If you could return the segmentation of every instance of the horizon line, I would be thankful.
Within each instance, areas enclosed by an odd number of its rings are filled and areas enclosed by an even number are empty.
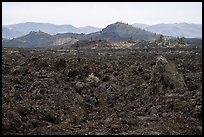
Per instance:
[[[104,28],[102,27],[94,26],[90,24],[88,25],[80,26],[76,26],[72,24],[63,24],[65,23],[61,24],[54,23],[48,22],[39,22],[35,21],[37,22],[33,21],[34,22],[26,21],[28,22],[23,22],[8,24],[2,24],[2,26],[8,26],[20,24],[29,23],[33,23],[48,24],[56,25],[60,26],[65,25],[70,25],[74,27],[78,27],[76,28],[81,27],[85,27],[89,26],[91,27]],[[130,25],[139,24],[143,24],[151,26],[161,24],[183,24],[181,23],[193,24],[202,25],[202,23],[185,22],[181,22],[167,23],[166,22],[164,23],[160,22],[162,23],[150,24],[145,23],[137,22],[131,24],[127,22],[121,21],[116,21],[119,22],[124,23]],[[113,24],[117,22],[112,22],[114,23],[107,24],[106,27],[111,24]]]

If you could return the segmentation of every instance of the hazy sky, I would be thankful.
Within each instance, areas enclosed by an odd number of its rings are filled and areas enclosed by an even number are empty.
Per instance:
[[[8,25],[17,23],[28,22],[38,22],[60,24],[70,24],[77,27],[85,26],[89,25],[99,27],[105,27],[110,24],[115,22],[120,21],[130,24],[137,23],[143,23],[151,25],[161,23],[179,23],[184,22],[191,23],[202,24],[202,2],[140,2],[2,2],[2,25]]]

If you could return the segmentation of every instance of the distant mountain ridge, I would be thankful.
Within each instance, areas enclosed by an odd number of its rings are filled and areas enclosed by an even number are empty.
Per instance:
[[[26,48],[47,47],[47,48],[52,47],[58,47],[62,46],[65,47],[69,47],[74,44],[78,41],[105,41],[110,43],[115,42],[132,42],[140,40],[145,41],[153,41],[161,36],[160,35],[160,34],[153,33],[139,28],[133,27],[133,25],[129,25],[124,23],[118,22],[111,24],[99,31],[92,33],[88,34],[68,33],[60,33],[53,35],[50,34],[42,31],[32,31],[28,34],[20,37],[9,40],[3,38],[2,41],[2,46],[5,47],[22,47]],[[187,42],[190,43],[197,45],[198,43],[198,45],[202,44],[202,39],[190,38],[192,39],[186,39]],[[171,37],[164,35],[164,38],[169,39],[175,40],[177,38],[175,37]]]
[[[18,37],[23,35],[24,34],[20,32],[16,30],[15,30],[2,26],[2,38],[8,38],[6,39],[11,38],[13,38]]]
[[[136,28],[131,25],[125,24],[126,23],[117,22],[112,24],[111,24],[104,28],[100,31],[88,34],[87,35],[83,34],[66,33],[62,34],[57,34],[57,36],[61,38],[68,37],[77,39],[82,40],[105,40],[109,42],[117,42],[126,41],[130,39],[135,40],[152,40],[156,38],[158,36],[154,33],[143,30],[139,28]]]
[[[164,24],[148,25],[146,24],[136,23],[131,25],[135,26],[133,27],[141,28],[148,31],[160,34],[176,37],[180,37],[193,38],[202,38],[202,24],[198,24],[182,23],[165,24]]]
[[[82,34],[80,33],[88,34],[101,31],[103,29],[91,26],[78,27],[78,28],[71,25],[59,25],[48,23],[41,23],[29,22],[25,22],[27,23],[22,23],[10,25],[6,25],[2,26],[2,37],[7,39],[16,38],[27,34],[31,31],[38,31],[40,30],[49,34],[54,35],[58,33],[73,33]],[[149,25],[141,23],[134,23],[136,24],[132,24],[132,26],[154,33],[161,34],[169,36],[177,37],[196,38],[202,38],[202,24],[179,23],[167,24],[163,24]]]
[[[3,40],[1,44],[5,47],[46,47],[58,45],[70,45],[74,43],[79,40],[104,40],[108,42],[119,42],[131,40],[154,40],[155,38],[159,36],[155,34],[138,28],[136,28],[130,25],[118,22],[109,25],[105,28],[100,31],[88,34],[67,33],[62,33],[54,35],[51,35],[47,33],[41,31],[35,32],[31,32],[27,35],[12,39],[13,40]]]
[[[101,30],[101,28],[99,28],[91,26],[80,27],[78,28],[71,25],[57,25],[49,23],[43,23],[25,22],[27,23],[22,23],[10,25],[2,26],[2,37],[5,38],[14,38],[28,34],[31,31],[39,31],[39,30],[50,34],[53,35],[59,33],[82,33],[86,34],[96,32]]]

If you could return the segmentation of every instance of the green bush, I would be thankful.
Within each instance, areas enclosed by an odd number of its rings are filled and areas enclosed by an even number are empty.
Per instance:
[[[177,43],[183,45],[187,44],[185,42],[185,38],[183,37],[179,38],[178,36],[177,41]]]
[[[157,44],[160,43],[164,42],[164,36],[162,35],[160,35],[155,41]]]

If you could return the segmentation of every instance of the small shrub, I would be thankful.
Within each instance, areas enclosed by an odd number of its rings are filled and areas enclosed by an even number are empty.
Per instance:
[[[90,82],[99,82],[100,81],[98,77],[94,76],[94,74],[92,72],[90,76],[89,74],[88,77],[86,80]]]

